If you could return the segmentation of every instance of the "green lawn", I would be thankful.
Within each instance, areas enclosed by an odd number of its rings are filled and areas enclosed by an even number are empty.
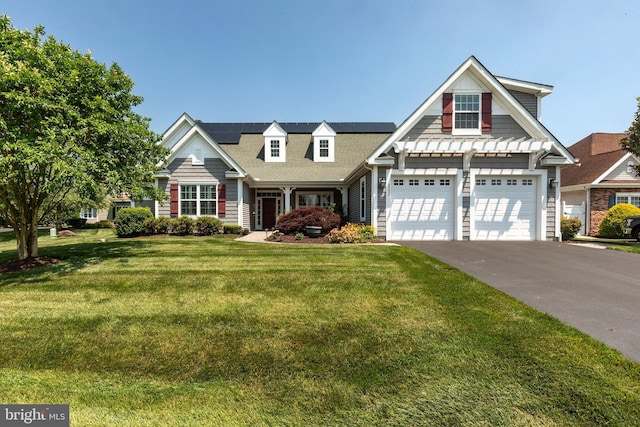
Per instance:
[[[607,249],[611,249],[616,250],[629,252],[636,253],[640,253],[640,243],[636,242],[628,242],[626,243],[621,243],[607,247]]]
[[[70,403],[72,425],[145,425],[149,426],[238,425],[465,425],[574,426],[637,425],[640,419],[640,365],[588,337],[458,271],[406,247],[363,245],[278,245],[235,242],[232,237],[190,238],[166,237],[118,239],[104,230],[89,230],[72,239],[41,238],[41,255],[66,258],[60,263],[28,272],[0,274],[0,403]],[[13,239],[1,236],[0,262],[16,257]]]

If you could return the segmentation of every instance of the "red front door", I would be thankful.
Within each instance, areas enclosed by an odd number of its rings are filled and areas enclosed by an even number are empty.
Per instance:
[[[276,224],[276,198],[262,198],[262,216],[261,220],[263,229],[268,229],[273,228]]]

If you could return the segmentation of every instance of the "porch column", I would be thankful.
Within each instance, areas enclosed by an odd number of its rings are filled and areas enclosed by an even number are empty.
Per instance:
[[[280,189],[283,191],[285,200],[285,210],[284,208],[285,213],[290,211],[291,209],[291,196],[293,192],[295,189],[295,187],[281,187]]]
[[[337,187],[337,191],[338,189],[341,193],[342,205],[342,211],[344,215],[348,215],[348,187],[343,186],[341,187]]]
[[[379,213],[378,202],[378,184],[378,166],[376,165],[372,167],[371,178],[371,186],[370,190],[371,194],[371,224],[377,231],[378,227],[378,217]]]

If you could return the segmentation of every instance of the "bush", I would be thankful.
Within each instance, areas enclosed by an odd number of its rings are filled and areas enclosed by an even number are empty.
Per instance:
[[[622,238],[624,235],[623,231],[626,224],[626,217],[633,215],[640,215],[640,208],[630,204],[620,203],[611,207],[601,223],[599,229],[599,237],[618,238]]]
[[[153,214],[149,208],[123,208],[118,211],[114,220],[116,235],[119,237],[133,237],[145,234],[145,221],[149,218],[153,218]]]
[[[279,231],[285,234],[293,235],[297,233],[304,232],[307,226],[320,226],[323,233],[327,233],[340,225],[340,215],[337,214],[326,208],[318,207],[302,207],[291,211],[278,218],[277,227]]]
[[[197,218],[195,222],[195,228],[197,233],[201,235],[212,235],[217,233],[222,230],[223,224],[221,220],[215,217],[209,216],[202,216]]]
[[[228,225],[224,225],[224,234],[242,234],[243,230],[242,226],[234,224],[230,224]]]
[[[74,228],[82,228],[85,226],[87,219],[81,218],[77,217],[79,218],[70,218],[65,221],[69,227]]]
[[[193,234],[195,222],[193,219],[187,216],[180,216],[182,217],[171,219],[171,233],[177,235],[184,236]]]
[[[93,229],[112,229],[115,227],[112,221],[108,220],[102,220],[95,223],[85,225],[84,228]]]
[[[568,240],[572,239],[576,236],[580,229],[582,225],[579,219],[574,217],[570,218],[566,217],[562,217],[561,222],[561,228],[562,240]]]
[[[374,227],[370,225],[357,224],[353,223],[348,223],[340,229],[336,228],[334,229],[325,237],[332,243],[363,243],[376,238]]]

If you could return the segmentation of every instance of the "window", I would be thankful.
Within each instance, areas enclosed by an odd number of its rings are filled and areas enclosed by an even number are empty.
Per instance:
[[[507,179],[507,183],[506,181],[507,186],[516,186],[517,184],[517,180],[515,179]]]
[[[324,140],[324,139],[319,141],[319,150],[320,157],[327,158],[329,157],[329,140]]]
[[[419,180],[417,179],[409,179],[409,186],[418,186],[419,184]]]
[[[278,140],[270,140],[271,157],[280,157],[280,141]]]
[[[424,181],[425,186],[434,186],[435,184],[435,180],[433,179],[425,179],[425,183]]]
[[[480,94],[455,94],[454,113],[454,125],[455,129],[480,129]]]
[[[533,179],[523,179],[522,181],[522,185],[525,186],[532,186],[533,184]]]
[[[395,186],[400,186],[404,185],[404,180],[402,179],[394,179],[393,184]]]
[[[180,186],[180,215],[197,216],[213,216],[217,215],[217,184],[191,184]]]
[[[491,179],[491,185],[494,186],[500,186],[502,184],[502,180],[500,179]]]
[[[486,179],[476,179],[476,185],[481,186],[486,186]]]
[[[319,206],[329,208],[333,202],[333,192],[321,192],[317,193],[307,192],[297,192],[297,207],[315,206]]]
[[[640,207],[640,193],[617,193],[616,196],[616,204],[619,203],[626,203],[631,204],[635,206]]]
[[[86,209],[81,209],[80,214],[80,218],[85,219],[96,219],[97,217],[97,210],[93,208],[88,208]]]
[[[440,185],[443,186],[449,186],[451,182],[450,179],[441,179],[440,181]]]

